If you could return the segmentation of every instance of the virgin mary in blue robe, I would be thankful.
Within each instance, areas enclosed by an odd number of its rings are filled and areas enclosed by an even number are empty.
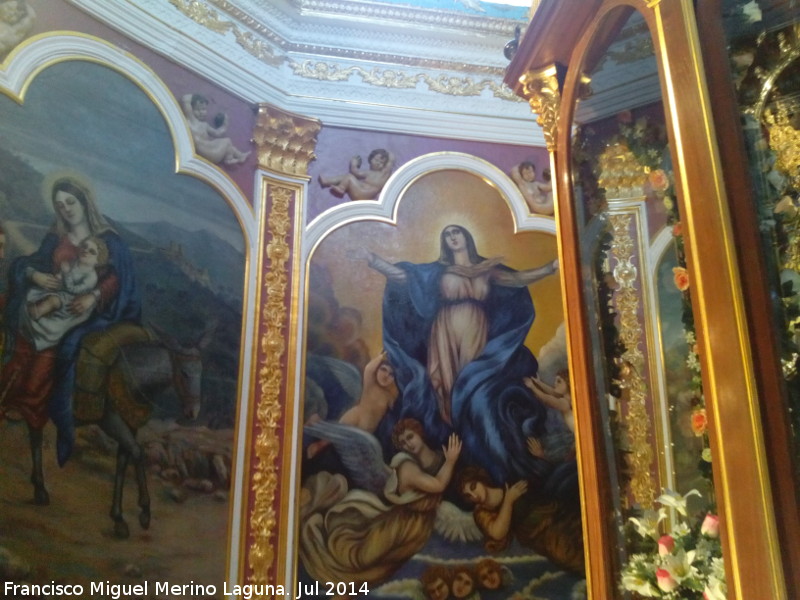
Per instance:
[[[383,303],[383,339],[402,397],[381,425],[378,436],[400,418],[411,417],[420,421],[432,442],[443,445],[450,433],[457,432],[465,443],[462,455],[467,462],[483,466],[497,483],[546,475],[552,471],[552,465],[530,453],[527,446],[527,437],[539,437],[547,432],[547,409],[522,383],[523,378],[537,374],[538,362],[523,343],[536,315],[527,285],[557,271],[556,260],[526,271],[515,271],[501,264],[499,258],[485,258],[479,255],[470,232],[459,225],[449,225],[441,232],[441,254],[438,261],[425,264],[389,263],[373,253],[367,253],[369,265],[387,277]]]
[[[56,427],[58,433],[56,449],[59,466],[63,465],[71,455],[75,437],[72,400],[75,386],[76,364],[81,342],[88,333],[105,329],[121,321],[140,323],[141,305],[135,279],[133,260],[127,245],[100,212],[89,189],[80,181],[71,177],[64,177],[53,184],[52,199],[56,215],[55,223],[34,253],[15,259],[10,269],[8,302],[5,313],[6,341],[2,383],[7,394],[6,405],[19,409],[32,428],[41,430],[48,415]],[[57,257],[77,253],[76,245],[69,236],[81,226],[86,234],[102,238],[108,250],[108,263],[101,274],[97,292],[97,302],[87,320],[66,332],[55,348],[37,351],[30,341],[18,339],[28,337],[21,318],[25,309],[26,294],[32,285],[31,274],[36,272],[53,274],[60,272]],[[55,206],[58,192],[66,193],[75,204],[67,215]],[[54,355],[51,360],[36,360],[46,353]],[[44,369],[33,365],[48,365]],[[42,385],[44,379],[48,379],[48,385]]]

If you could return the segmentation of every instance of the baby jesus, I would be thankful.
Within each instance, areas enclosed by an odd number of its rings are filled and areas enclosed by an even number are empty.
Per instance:
[[[87,320],[92,311],[75,313],[72,307],[75,297],[94,292],[99,298],[98,280],[98,269],[108,264],[109,252],[104,241],[98,237],[89,237],[81,242],[78,258],[73,261],[65,261],[59,266],[60,271],[56,276],[61,282],[62,288],[54,291],[35,286],[27,292],[27,328],[38,351],[55,345],[69,329]]]

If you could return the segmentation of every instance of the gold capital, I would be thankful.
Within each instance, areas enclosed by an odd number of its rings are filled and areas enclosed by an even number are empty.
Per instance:
[[[561,99],[555,64],[543,69],[529,71],[520,77],[520,82],[523,86],[523,95],[530,105],[532,112],[538,115],[537,123],[542,127],[547,148],[551,152],[555,152]]]
[[[316,158],[314,152],[321,124],[318,120],[282,111],[266,103],[258,104],[258,115],[253,137],[253,140],[257,147],[259,167],[278,173],[295,176],[308,177],[308,164]]]

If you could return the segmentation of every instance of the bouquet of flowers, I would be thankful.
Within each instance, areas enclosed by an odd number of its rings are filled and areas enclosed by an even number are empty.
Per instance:
[[[622,569],[620,586],[622,590],[634,592],[639,598],[659,598],[675,600],[726,600],[727,590],[719,534],[719,517],[711,512],[692,526],[687,516],[687,497],[702,495],[695,489],[683,496],[667,490],[657,501],[662,506],[656,511],[646,511],[642,517],[629,519],[641,541],[640,552],[631,554]],[[659,530],[659,525],[667,516],[667,507],[673,508],[679,516],[668,534],[662,535]]]

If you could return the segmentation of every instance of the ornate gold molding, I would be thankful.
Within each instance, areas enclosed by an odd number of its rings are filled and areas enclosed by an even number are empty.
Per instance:
[[[306,60],[301,63],[293,62],[289,64],[295,75],[307,78],[331,82],[346,81],[353,75],[358,75],[363,82],[384,87],[399,88],[415,88],[419,79],[420,75],[409,75],[395,70],[374,68],[370,70],[355,66],[343,67],[330,63]]]
[[[621,358],[620,384],[623,389],[627,408],[624,418],[630,441],[631,492],[636,502],[645,508],[652,508],[656,494],[651,473],[654,455],[650,440],[650,419],[646,409],[647,385],[641,374],[645,370],[644,357],[639,346],[645,336],[639,318],[639,291],[637,287],[638,271],[633,262],[635,244],[630,234],[631,214],[616,215],[611,213],[609,220],[613,235],[611,254],[617,259],[613,274],[619,286],[613,295],[619,317],[619,337],[625,348]]]
[[[744,105],[751,104],[744,111],[753,115],[756,119],[763,120],[765,109],[775,88],[775,83],[785,70],[800,58],[800,22],[776,33],[760,36],[755,51],[740,54],[734,64],[738,64],[739,71],[737,79],[737,85],[740,97],[740,103]],[[754,86],[758,86],[756,100],[752,101],[752,95]]]
[[[318,120],[289,113],[266,104],[258,104],[258,114],[253,139],[257,147],[258,162],[260,167],[275,172],[293,176],[308,177],[308,164],[316,158],[314,152],[321,125]]]
[[[262,334],[259,344],[260,355],[257,384],[260,393],[255,422],[257,434],[255,441],[252,483],[253,500],[249,528],[253,539],[248,554],[250,577],[254,583],[266,583],[275,558],[275,533],[278,520],[275,505],[278,477],[278,461],[280,445],[279,427],[282,415],[281,392],[284,384],[282,362],[285,353],[289,318],[289,311],[286,303],[288,283],[288,265],[291,253],[287,239],[291,231],[291,205],[295,190],[277,185],[268,187],[271,202],[267,225],[269,240],[266,247],[266,256],[269,261],[264,277],[262,296],[263,300],[260,321]]]
[[[289,65],[296,76],[330,82],[347,81],[354,75],[359,77],[363,83],[373,86],[400,89],[414,89],[420,83],[425,84],[430,91],[453,96],[479,96],[486,90],[491,91],[494,97],[505,100],[521,101],[507,86],[489,79],[475,80],[469,77],[451,76],[446,74],[432,75],[425,73],[408,74],[397,70],[376,68],[368,69],[358,66],[341,66],[327,62],[306,60],[302,62],[289,61]]]
[[[648,182],[648,168],[642,165],[624,141],[608,144],[598,158],[598,184],[605,189],[607,198],[630,198],[644,195],[646,186]]]
[[[800,102],[783,100],[776,102],[773,109],[765,111],[763,120],[767,125],[769,132],[768,142],[777,159],[775,167],[790,179],[792,187],[800,190],[800,131],[794,127],[792,121],[800,106]]]
[[[240,29],[233,21],[222,18],[218,12],[210,7],[202,0],[169,0],[171,4],[190,19],[216,33],[222,34],[231,33],[242,48],[261,61],[274,66],[287,62],[296,76],[330,82],[346,81],[353,75],[358,75],[365,84],[388,88],[414,88],[421,81],[433,92],[456,96],[478,96],[488,89],[495,98],[517,102],[521,100],[501,82],[490,79],[476,80],[472,78],[424,73],[411,74],[391,69],[367,69],[357,66],[342,67],[335,64],[308,60],[301,62],[293,61],[282,55],[277,55],[267,40],[283,51],[298,51],[323,53],[380,63],[393,62],[410,67],[421,67],[442,70],[459,70],[464,68],[465,64],[376,53],[364,54],[349,50],[310,45],[299,46],[282,38],[225,0],[207,0],[225,13],[235,13],[235,18],[245,22],[256,34]],[[503,68],[484,65],[470,65],[470,71],[485,76],[501,78],[504,72]]]
[[[556,151],[556,146],[561,97],[557,77],[557,71],[555,65],[543,69],[529,71],[520,77],[520,82],[523,86],[523,95],[530,105],[532,112],[538,115],[537,123],[542,127],[547,148],[551,152]]]
[[[273,66],[277,66],[286,60],[284,56],[277,56],[267,43],[258,39],[251,32],[244,32],[233,23],[220,17],[219,13],[213,10],[200,0],[169,0],[170,3],[182,13],[197,23],[214,32],[222,34],[230,32],[242,48],[258,59]]]

